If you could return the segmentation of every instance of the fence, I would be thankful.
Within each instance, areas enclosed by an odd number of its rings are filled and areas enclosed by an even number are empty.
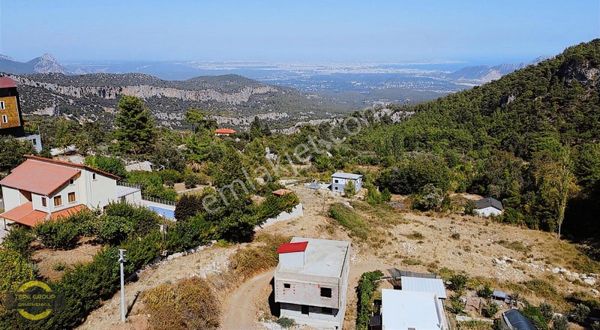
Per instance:
[[[142,195],[142,199],[144,200],[166,205],[175,206],[176,204],[176,202],[163,199],[157,198],[151,196],[147,196],[143,194]]]

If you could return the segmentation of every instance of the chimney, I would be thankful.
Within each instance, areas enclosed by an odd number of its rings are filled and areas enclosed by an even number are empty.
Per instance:
[[[295,242],[285,243],[279,246],[277,250],[279,257],[279,263],[282,268],[287,268],[300,269],[304,267],[305,261],[306,255],[305,257],[308,241],[304,241],[302,242]]]

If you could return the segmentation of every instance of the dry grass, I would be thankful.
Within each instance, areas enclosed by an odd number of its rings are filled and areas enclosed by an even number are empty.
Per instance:
[[[215,329],[219,327],[220,308],[218,300],[208,282],[199,278],[182,279],[174,284],[163,284],[149,290],[142,295],[146,313],[150,314],[149,321],[151,328],[156,329]]]
[[[261,243],[254,246],[243,248],[241,249],[230,257],[230,269],[231,273],[238,281],[247,279],[257,274],[276,266],[278,262],[278,255],[276,251],[280,244],[290,242],[290,237],[281,235],[265,234],[259,234],[256,238],[256,242]]]

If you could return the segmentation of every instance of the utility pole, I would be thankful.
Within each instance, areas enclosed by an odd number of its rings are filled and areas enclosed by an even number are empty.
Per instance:
[[[124,254],[126,250],[124,249],[119,249],[119,253],[120,273],[120,283],[121,287],[120,294],[121,305],[120,307],[121,321],[125,323],[126,317],[126,307],[124,285],[124,268],[125,256]]]

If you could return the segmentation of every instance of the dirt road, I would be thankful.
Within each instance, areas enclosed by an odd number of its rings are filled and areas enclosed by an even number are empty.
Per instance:
[[[222,314],[221,329],[233,330],[258,329],[263,329],[257,322],[258,304],[263,304],[262,299],[265,293],[265,289],[269,284],[273,276],[273,269],[264,273],[260,274],[245,282],[230,295],[223,305],[225,309]]]

